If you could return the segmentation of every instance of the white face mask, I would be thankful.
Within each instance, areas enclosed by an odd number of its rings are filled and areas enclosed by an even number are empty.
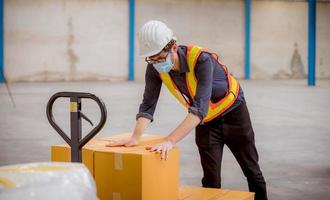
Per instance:
[[[160,73],[166,73],[170,72],[170,71],[174,65],[174,63],[172,61],[172,54],[170,51],[167,56],[165,61],[160,63],[157,63],[153,64],[154,68]]]

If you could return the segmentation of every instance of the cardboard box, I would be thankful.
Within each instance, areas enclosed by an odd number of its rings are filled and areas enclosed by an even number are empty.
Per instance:
[[[82,158],[83,162],[89,169],[95,180],[99,196],[101,200],[107,200],[111,199],[116,200],[166,200],[176,200],[179,195],[179,150],[175,147],[171,152],[167,161],[161,160],[160,154],[152,153],[144,149],[148,146],[165,140],[162,136],[148,135],[143,136],[139,145],[134,147],[104,147],[111,140],[117,140],[130,135],[130,133],[103,138],[94,139],[84,146],[82,153]],[[52,161],[57,161],[70,162],[70,147],[67,145],[56,145],[51,147]]]
[[[181,188],[180,186],[180,191],[179,200],[231,200],[254,200],[254,193],[248,192],[229,190],[225,189],[205,188],[193,186],[182,186]]]
[[[152,153],[146,150],[145,147],[134,147],[128,149],[120,148],[104,150],[102,151],[96,150],[94,155],[95,169],[94,173],[100,199],[127,200],[172,200],[170,199],[176,200],[179,195],[179,152],[177,148],[172,150],[167,161],[161,160],[160,154]]]
[[[94,177],[94,153],[95,149],[99,149],[100,150],[104,149],[105,145],[109,143],[110,141],[114,141],[122,139],[130,136],[132,134],[130,133],[124,133],[122,134],[105,137],[99,138],[94,138],[91,140],[83,147],[82,152],[82,162],[84,163]],[[59,145],[55,145],[51,146],[51,161],[62,162],[71,162],[71,150],[69,145],[67,144],[61,144]],[[159,135],[150,135],[144,134],[141,138],[140,143],[139,141],[139,146],[146,146],[150,144],[153,144],[158,143],[164,140],[164,137]],[[123,147],[121,148],[128,149],[124,147]]]

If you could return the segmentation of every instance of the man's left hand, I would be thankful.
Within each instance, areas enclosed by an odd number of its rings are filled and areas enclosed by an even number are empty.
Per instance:
[[[156,144],[150,147],[145,148],[151,152],[161,153],[161,159],[163,160],[167,160],[170,150],[173,148],[173,143],[168,140],[161,143],[157,144]]]

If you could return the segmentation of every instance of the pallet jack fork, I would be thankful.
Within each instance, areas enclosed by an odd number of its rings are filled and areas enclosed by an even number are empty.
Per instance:
[[[51,97],[47,105],[46,112],[48,120],[51,125],[58,133],[69,145],[71,148],[71,162],[82,162],[82,156],[81,151],[82,147],[98,133],[103,127],[106,121],[107,115],[107,111],[105,105],[102,100],[95,96],[94,94],[77,92],[58,92]],[[65,132],[55,123],[53,115],[53,110],[52,112],[54,102],[59,98],[70,98],[70,107],[71,137],[69,138]],[[100,122],[82,139],[82,123],[81,118],[82,118],[89,122],[93,127],[93,124],[90,119],[87,118],[81,111],[82,106],[81,99],[91,99],[95,101],[98,105],[100,109],[101,115]]]

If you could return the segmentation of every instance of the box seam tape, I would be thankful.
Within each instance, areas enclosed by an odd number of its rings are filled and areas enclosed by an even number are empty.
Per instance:
[[[111,199],[116,200],[121,200],[121,193],[117,192],[113,192],[112,195],[113,198]]]
[[[114,153],[114,166],[115,170],[120,171],[123,169],[123,165],[122,156],[120,153]]]

